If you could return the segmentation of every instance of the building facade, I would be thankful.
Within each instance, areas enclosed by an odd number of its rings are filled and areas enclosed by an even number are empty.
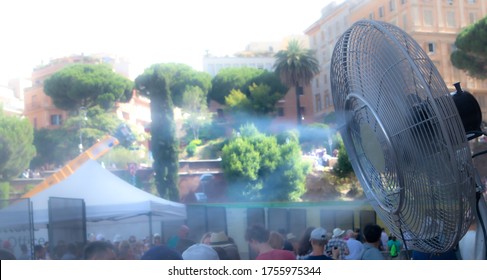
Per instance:
[[[68,112],[62,110],[55,107],[51,98],[45,94],[43,87],[44,87],[44,81],[52,75],[66,66],[75,63],[94,63],[93,59],[85,56],[71,56],[73,57],[62,58],[51,60],[49,64],[37,67],[33,70],[31,78],[32,83],[32,87],[26,89],[24,93],[24,115],[31,123],[35,129],[48,128],[55,128],[60,127],[67,118]]]
[[[330,69],[330,62],[334,45],[341,34],[355,22],[364,19],[369,19],[388,22],[401,28],[411,36],[422,46],[438,69],[450,91],[454,91],[453,83],[461,82],[463,89],[471,92],[477,99],[482,109],[484,121],[487,117],[487,80],[483,81],[469,77],[461,70],[454,68],[450,60],[450,55],[455,49],[454,41],[462,29],[487,15],[487,1],[477,0],[365,0],[361,1],[349,0],[340,4],[332,3],[322,10],[322,17],[306,30],[306,34],[310,37],[311,47],[317,50],[317,54],[321,67],[321,72],[314,78],[312,92],[314,96],[323,95],[325,112],[329,112],[333,110],[332,104],[328,103],[331,99],[330,79],[329,75]],[[317,97],[318,104],[314,106],[319,108],[322,101]]]
[[[317,120],[334,111],[329,73],[330,73],[331,62],[334,46],[342,34],[351,26],[350,19],[350,14],[353,7],[362,1],[359,0],[351,0],[338,4],[333,1],[321,10],[321,18],[311,25],[305,32],[310,41],[310,48],[315,50],[320,67],[320,73],[313,78],[310,86],[313,103],[314,116]]]
[[[209,73],[213,78],[221,70],[227,68],[238,68],[247,67],[260,69],[264,69],[269,71],[273,71],[273,67],[275,60],[274,55],[278,50],[282,49],[282,42],[253,42],[246,46],[245,50],[239,52],[232,56],[227,56],[219,57],[208,54],[203,58],[203,71]]]
[[[267,57],[263,56],[264,57],[205,57],[203,60],[203,68],[205,72],[209,73],[212,77],[216,75],[219,71],[225,68],[239,68],[246,67],[262,69],[266,70],[271,71],[275,61],[275,58],[272,56]]]

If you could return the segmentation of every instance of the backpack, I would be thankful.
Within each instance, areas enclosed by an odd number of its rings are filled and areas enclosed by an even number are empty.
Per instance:
[[[390,256],[392,257],[396,257],[398,256],[398,252],[396,243],[394,242],[393,242],[390,249]]]

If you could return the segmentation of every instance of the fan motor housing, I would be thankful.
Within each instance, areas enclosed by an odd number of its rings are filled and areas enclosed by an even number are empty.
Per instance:
[[[470,92],[461,90],[460,83],[455,83],[456,92],[452,96],[462,121],[468,140],[471,140],[482,135],[481,127],[482,119],[482,114],[481,109],[479,104],[475,98]]]

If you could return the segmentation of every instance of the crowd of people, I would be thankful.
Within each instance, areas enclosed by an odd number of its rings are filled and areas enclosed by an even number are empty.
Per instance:
[[[397,258],[399,252],[402,248],[401,242],[394,236],[388,236],[382,228],[374,224],[366,225],[362,233],[358,230],[343,230],[336,227],[331,233],[320,227],[308,227],[299,239],[292,233],[287,233],[283,230],[271,231],[260,225],[255,225],[248,228],[245,233],[245,239],[257,260],[382,260],[389,254],[391,258]],[[50,250],[48,242],[43,245],[36,245],[34,249],[34,259],[39,260],[53,259],[58,260],[160,260],[240,260],[241,258],[237,244],[224,232],[206,232],[197,242],[189,239],[189,228],[182,224],[177,234],[164,241],[158,233],[139,241],[134,235],[125,240],[119,235],[115,235],[112,240],[108,240],[101,234],[89,236],[88,244],[65,244],[61,242]],[[7,248],[0,249],[0,259],[30,259],[25,247],[22,256],[17,257]]]
[[[271,232],[267,234],[271,237],[265,243],[265,228],[258,226],[252,227],[247,232],[246,239],[252,247],[258,254],[256,259],[276,260],[283,259],[314,260],[385,260],[385,256],[389,255],[389,249],[392,244],[389,241],[384,243],[381,238],[385,233],[382,228],[374,224],[366,225],[362,235],[359,229],[355,230],[350,229],[346,231],[336,227],[331,233],[327,232],[324,228],[318,227],[308,227],[298,241],[293,235],[282,242],[292,244],[291,252],[293,256],[283,253],[282,250],[287,250],[285,246],[273,246],[273,244],[280,244],[272,240],[276,235]],[[393,236],[387,238],[394,241],[398,253],[390,258],[397,258],[402,247],[402,243]],[[250,234],[254,232],[260,232],[260,235]],[[283,239],[286,237],[281,235]]]

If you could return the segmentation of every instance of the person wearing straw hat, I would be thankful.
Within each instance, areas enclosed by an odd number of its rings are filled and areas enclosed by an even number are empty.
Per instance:
[[[222,232],[211,233],[210,240],[210,245],[214,248],[218,248],[216,247],[222,248],[225,252],[226,255],[229,260],[239,260],[241,259],[238,251],[238,247],[232,242],[230,240],[226,234],[224,233],[226,232],[220,231]]]
[[[328,256],[331,256],[333,249],[335,248],[339,249],[339,254],[338,259],[343,259],[346,257],[345,256],[349,255],[349,249],[346,242],[343,238],[345,233],[345,231],[340,228],[334,228],[332,237],[328,242],[326,246],[326,252]]]

